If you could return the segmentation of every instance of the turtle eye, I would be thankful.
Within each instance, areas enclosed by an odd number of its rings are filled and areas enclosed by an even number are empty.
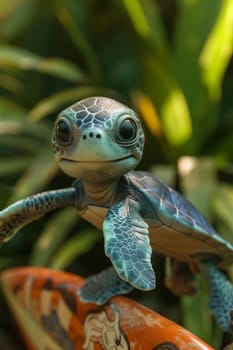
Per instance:
[[[134,120],[130,118],[125,118],[127,119],[122,120],[118,128],[117,138],[118,142],[123,143],[132,143],[135,139],[137,135],[137,125]]]
[[[56,138],[60,145],[67,145],[71,144],[73,139],[72,134],[72,127],[69,121],[65,119],[62,119],[57,122],[55,129]]]

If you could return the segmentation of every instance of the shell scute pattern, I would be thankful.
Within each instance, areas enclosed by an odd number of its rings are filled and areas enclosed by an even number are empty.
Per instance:
[[[149,176],[151,174],[144,172],[130,172],[130,181],[145,194],[148,200],[153,202],[154,214],[155,218],[159,218],[160,221],[167,226],[172,227],[180,231],[189,232],[185,228],[200,232],[207,235],[207,240],[210,235],[215,239],[220,236],[216,232],[192,204],[183,199],[183,197],[176,191],[170,188],[165,184],[156,178]]]

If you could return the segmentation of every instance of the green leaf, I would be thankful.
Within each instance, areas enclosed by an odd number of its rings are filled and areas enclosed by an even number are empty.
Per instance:
[[[22,256],[18,255],[19,256],[14,256],[14,258],[13,260],[11,256],[1,256],[0,259],[0,270],[4,270],[3,269],[16,266],[18,263],[19,265],[25,263],[24,258]]]
[[[179,158],[177,166],[179,175],[180,185],[182,192],[187,199],[202,213],[206,216],[208,220],[212,221],[213,217],[212,203],[214,198],[217,185],[217,181],[216,174],[215,164],[212,158],[208,157],[202,157],[200,158],[188,156],[184,156]]]
[[[188,141],[192,134],[192,124],[188,105],[182,91],[177,88],[172,88],[163,103],[161,107],[161,116],[163,123],[164,129],[168,140],[172,145],[176,146],[180,146],[184,144],[184,143]]]
[[[27,110],[15,102],[11,99],[3,97],[0,97],[0,120],[5,119],[5,120],[10,119],[22,119],[26,118]]]
[[[199,58],[204,44],[212,27],[215,23],[222,3],[218,0],[197,0],[193,1],[179,0],[179,12],[174,33],[175,58],[175,62],[178,78],[184,91],[190,107],[196,112],[192,113],[199,119],[205,107],[203,104],[208,103],[203,88],[201,76],[201,72]]]
[[[55,213],[41,233],[39,238],[33,248],[31,255],[29,264],[39,266],[46,266],[58,248],[60,244],[64,241],[73,225],[79,221],[79,217],[77,211],[73,209],[68,208],[61,211],[62,212]]]
[[[15,184],[14,192],[12,196],[9,201],[10,203],[14,202],[19,199],[23,198],[34,193],[41,191],[51,180],[57,172],[57,167],[54,160],[54,156],[52,152],[48,152],[46,147],[46,149],[41,150],[41,151],[36,158],[32,161],[30,165],[20,178],[16,185]]]
[[[206,42],[200,57],[200,62],[202,67],[203,73],[203,79],[209,91],[211,98],[215,99],[219,99],[221,94],[222,80],[229,62],[231,58],[233,50],[233,4],[232,0],[226,0],[221,2],[221,9],[217,20]]]
[[[133,2],[129,0],[123,0],[123,2],[129,14],[133,24],[137,32],[144,37],[148,37],[148,35],[151,35],[151,30],[149,22],[147,17],[144,11],[143,10],[141,2],[138,0],[136,0]]]
[[[36,12],[37,6],[37,0],[25,0],[17,1],[13,0],[9,1],[1,0],[0,2],[1,14],[0,31],[0,35],[2,39],[13,39],[17,37],[24,31],[25,31],[30,24]]]
[[[153,96],[158,114],[162,122],[164,134],[172,147],[176,148],[181,146],[187,142],[192,136],[192,122],[189,108],[184,94],[172,72],[171,67],[169,68],[155,58],[151,60],[151,64],[145,66],[144,77],[144,83],[149,96]]]
[[[24,87],[23,85],[19,80],[8,74],[0,73],[0,87],[4,89],[17,96],[18,94],[19,96],[24,89]]]
[[[177,16],[176,25],[174,29],[174,65],[175,69],[174,73],[185,96],[192,117],[193,133],[192,137],[189,142],[192,154],[197,154],[206,140],[206,136],[212,133],[217,124],[217,116],[218,109],[216,105],[212,106],[206,89],[203,83],[201,66],[200,65],[200,55],[204,44],[208,36],[218,17],[221,1],[217,0],[197,0],[193,1],[179,0],[179,11]],[[203,123],[205,126],[203,129]]]
[[[35,157],[35,153],[37,153],[41,146],[41,140],[38,140],[38,138],[31,136],[33,137],[28,137],[27,138],[25,134],[18,135],[13,133],[5,134],[4,135],[0,133],[0,154],[5,158],[3,159],[8,158],[8,154],[11,154],[11,159],[12,163],[17,157],[18,159],[18,153],[23,154],[23,157],[27,157],[25,156],[28,155]],[[29,166],[30,162],[28,162]]]
[[[157,5],[155,1],[147,0],[133,0],[135,1],[127,0],[122,0],[131,20],[135,30],[143,39],[147,39],[160,57],[166,60],[170,59],[170,50],[168,49],[166,37],[163,25],[162,26],[161,14]]]
[[[2,16],[5,17],[11,12],[15,10],[15,8],[17,8],[19,1],[17,0],[11,0],[10,2],[7,0],[0,0],[0,4],[1,12]]]
[[[1,115],[0,118],[0,135],[7,135],[25,134],[27,133],[33,136],[37,137],[42,140],[46,140],[46,141],[50,140],[51,135],[52,134],[48,132],[48,128],[47,126],[40,123],[36,124],[26,120],[1,120]],[[4,117],[6,118],[6,114]]]
[[[224,236],[225,239],[229,241],[233,244],[233,186],[228,185],[224,184],[219,184],[218,186],[216,195],[213,202],[213,207],[216,214],[228,227],[228,234]]]
[[[5,135],[25,135],[27,134],[40,140],[49,141],[51,136],[52,126],[50,129],[47,124],[43,123],[34,123],[28,120],[28,112],[22,106],[17,104],[13,100],[1,97],[0,100],[0,134],[2,138],[4,134]],[[10,147],[14,145],[9,142]],[[32,142],[36,141],[36,139]]]
[[[55,14],[62,25],[69,35],[71,39],[76,47],[81,53],[85,59],[86,63],[88,66],[90,72],[94,78],[98,80],[101,78],[100,69],[97,57],[89,42],[81,30],[77,22],[77,17],[76,19],[72,11],[72,7],[75,6],[74,1],[71,7],[70,2],[66,0],[55,0],[54,3]],[[77,1],[76,6],[79,6]]]
[[[3,45],[0,48],[0,67],[5,70],[15,68],[13,69],[30,70],[34,70],[54,76],[70,82],[85,82],[86,78],[83,72],[73,63],[64,59],[58,58],[43,58],[27,50],[18,47]]]
[[[75,64],[68,61],[64,59],[58,58],[50,58],[46,59],[41,59],[37,69],[41,72],[56,76],[65,80],[72,82],[85,82],[87,79],[85,75]]]
[[[208,291],[201,276],[197,276],[197,286],[198,290],[197,294],[193,297],[188,297],[186,296],[181,298],[182,318],[182,322],[183,326],[198,336],[216,349],[219,348],[219,343],[221,340],[221,330],[217,326],[210,313],[208,307],[208,297],[209,299]],[[214,346],[217,345],[217,347]]]
[[[94,230],[87,231],[85,230],[80,232],[64,244],[57,252],[50,263],[50,268],[60,269],[64,269],[68,267],[77,257],[87,252],[95,245],[98,240],[100,240],[101,236],[98,231]]]
[[[69,89],[58,92],[40,101],[29,113],[29,118],[34,121],[36,121],[45,117],[54,112],[57,112],[61,108],[71,103],[74,103],[81,99],[89,96],[98,95],[111,95],[116,96],[112,90],[96,87],[91,87],[85,86],[87,87],[73,88]]]
[[[20,173],[22,171],[29,165],[30,161],[31,158],[27,157],[16,157],[12,159],[1,159],[0,157],[0,176],[12,175],[16,173]]]

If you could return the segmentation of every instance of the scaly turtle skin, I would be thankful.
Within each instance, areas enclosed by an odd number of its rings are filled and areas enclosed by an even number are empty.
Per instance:
[[[61,112],[55,124],[52,140],[56,159],[60,168],[68,175],[77,179],[70,188],[42,193],[17,202],[0,213],[0,241],[6,241],[24,225],[57,208],[71,206],[76,208],[82,217],[103,231],[105,240],[105,252],[110,259],[114,268],[109,269],[89,278],[79,292],[81,300],[103,304],[113,296],[129,292],[133,287],[143,290],[155,289],[155,274],[151,264],[152,251],[171,256],[181,262],[196,263],[206,276],[210,289],[210,306],[223,330],[228,330],[230,325],[230,311],[233,307],[233,288],[219,268],[226,266],[233,262],[233,247],[219,236],[198,211],[178,193],[148,173],[132,171],[140,161],[143,154],[144,136],[140,120],[133,110],[122,104],[111,99],[100,97],[93,97],[82,100]]]

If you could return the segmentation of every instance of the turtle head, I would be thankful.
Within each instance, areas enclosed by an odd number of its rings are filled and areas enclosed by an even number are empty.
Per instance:
[[[52,139],[56,159],[60,168],[69,176],[82,179],[95,179],[95,181],[103,181],[110,178],[115,178],[135,168],[140,161],[143,153],[144,135],[140,120],[133,110],[122,104],[112,99],[103,97],[89,97],[69,107],[60,113],[55,123]]]

